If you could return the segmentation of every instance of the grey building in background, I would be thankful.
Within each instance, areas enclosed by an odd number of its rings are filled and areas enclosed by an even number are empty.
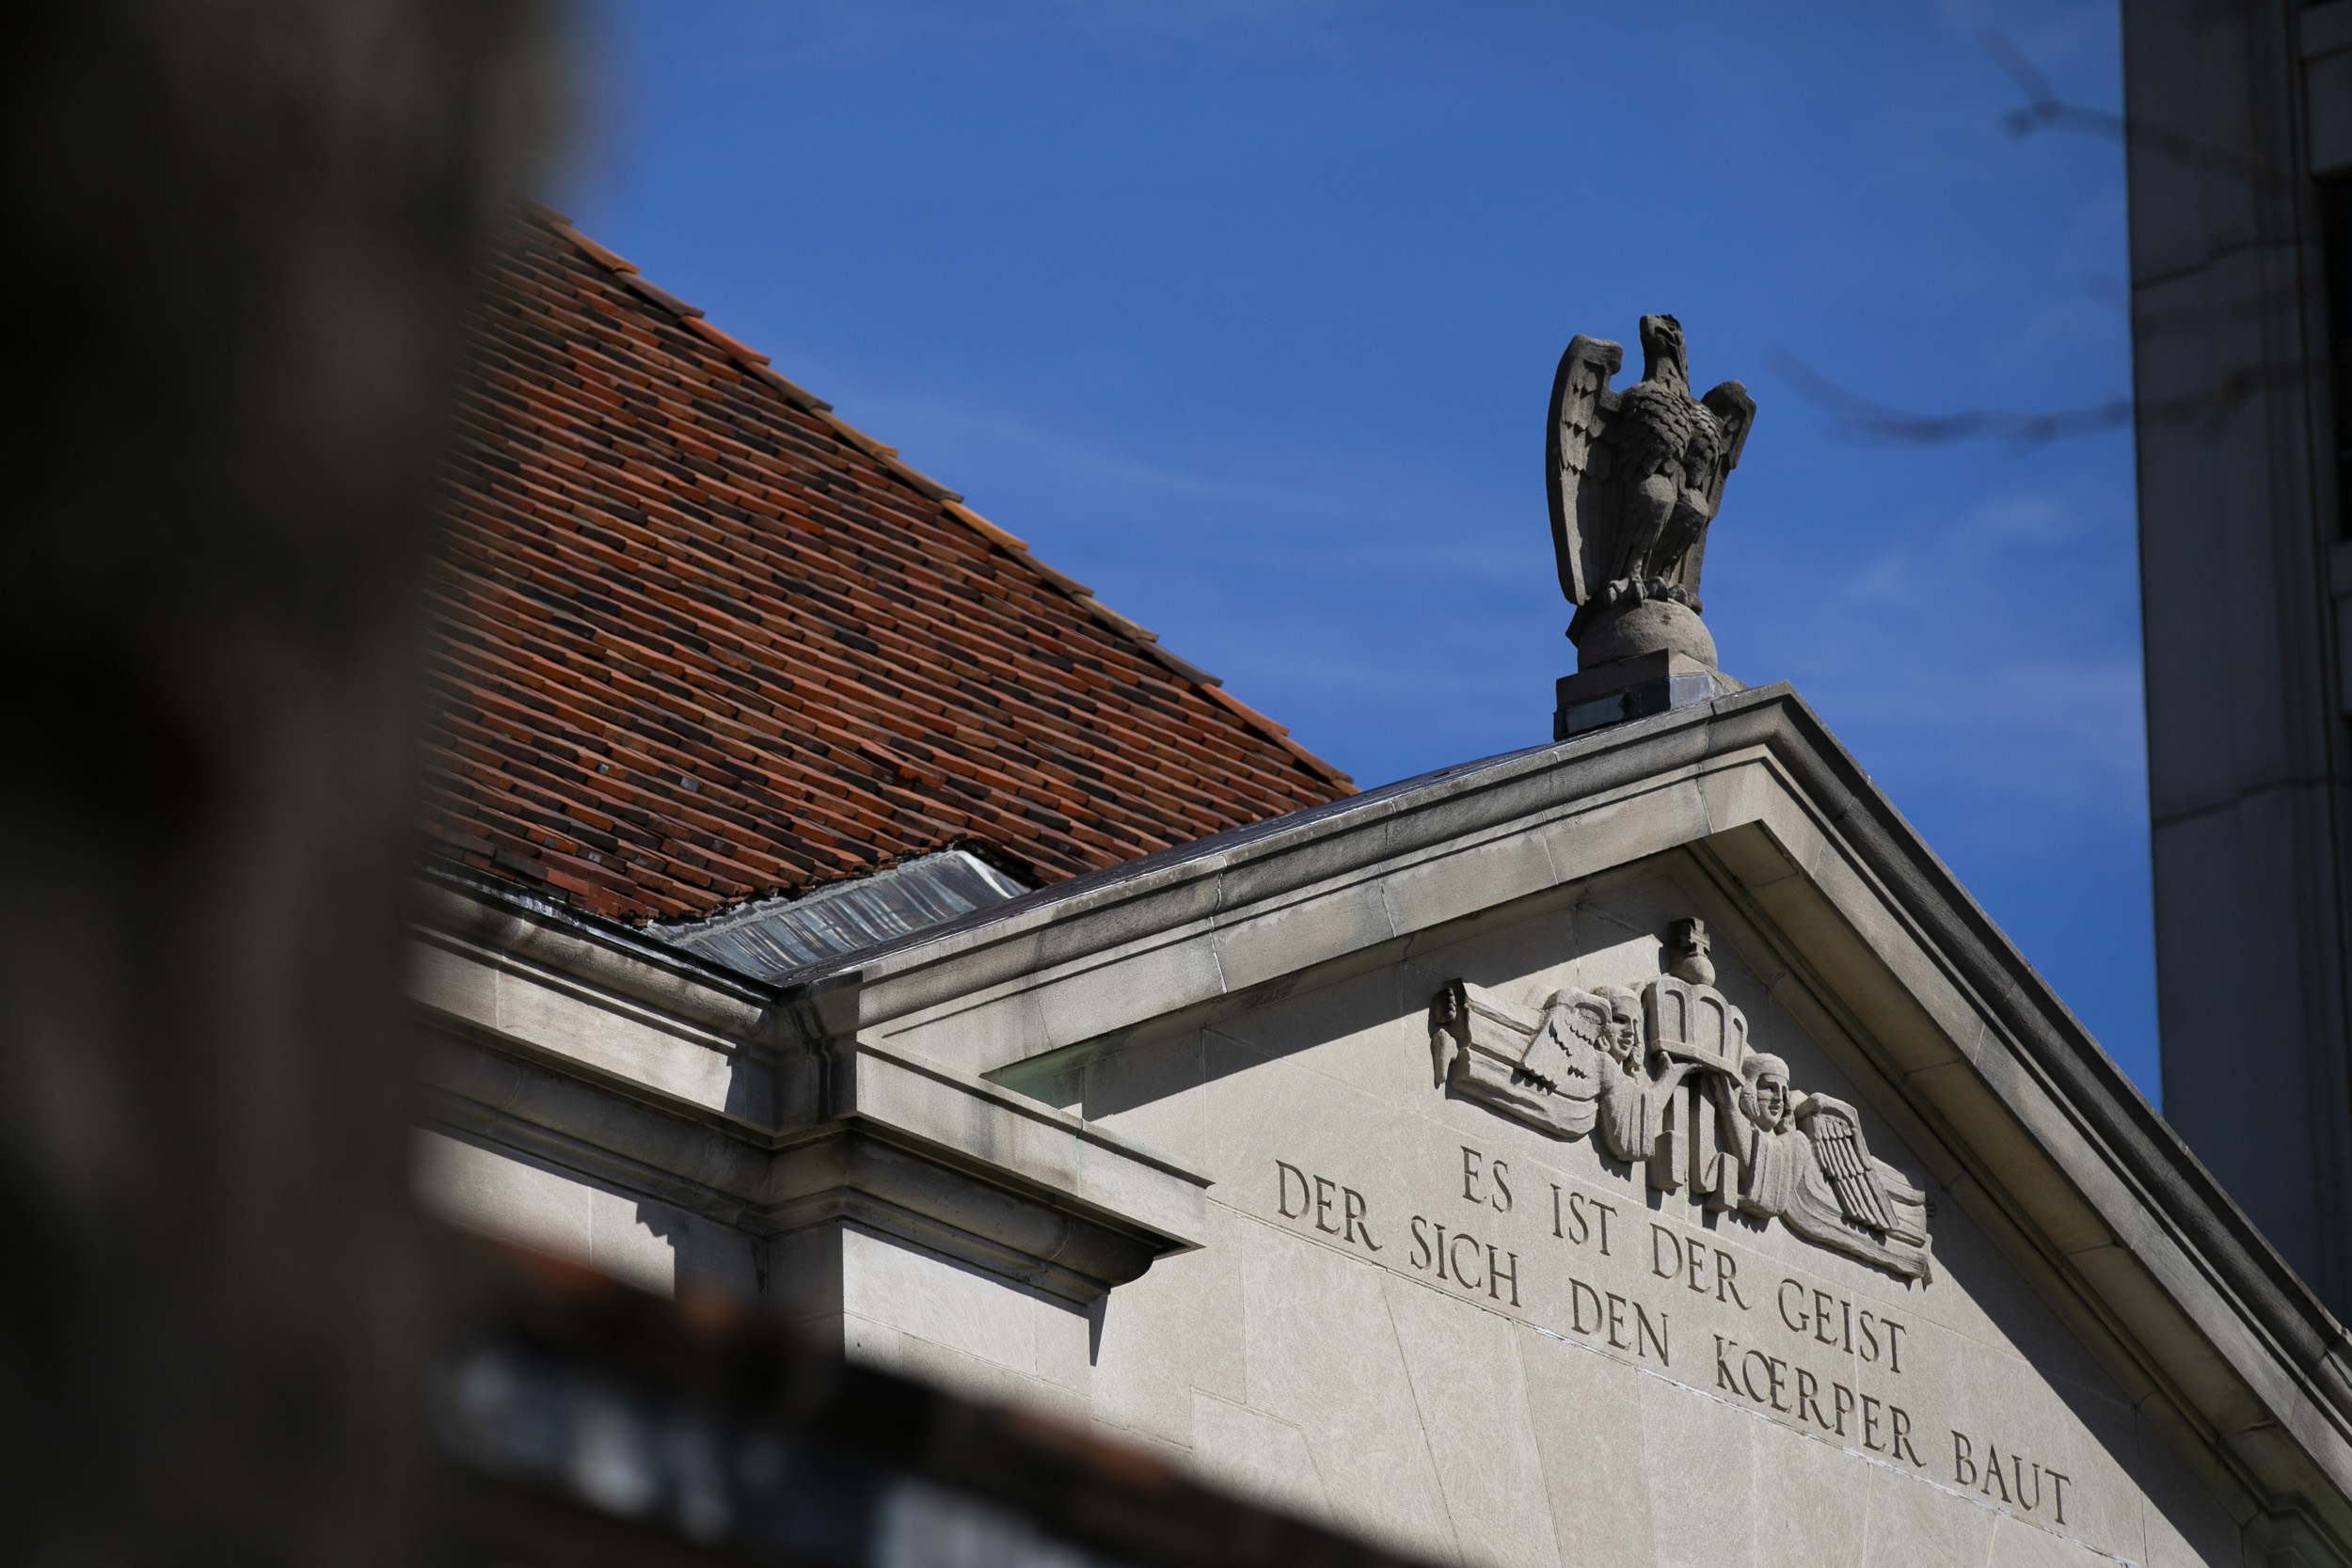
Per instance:
[[[2352,1313],[2352,1024],[2347,900],[2352,898],[2352,0],[2299,7],[2286,1],[2126,0],[2123,9],[2141,553],[2162,1062],[2168,1118],[2339,1316]]]

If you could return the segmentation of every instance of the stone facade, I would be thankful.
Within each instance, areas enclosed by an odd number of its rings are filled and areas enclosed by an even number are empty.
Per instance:
[[[2185,1139],[2334,1311],[2352,1307],[2352,1003],[2347,1003],[2347,894],[2352,892],[2352,731],[2346,614],[2352,614],[2352,546],[2344,477],[2352,459],[2352,410],[2344,406],[2352,244],[2328,256],[2327,228],[2352,242],[2352,5],[2128,0],[2123,8],[2131,243],[2139,513],[2160,1022],[2166,1110]]]
[[[452,1218],[665,1289],[750,1297],[856,1358],[1064,1417],[1172,1455],[1225,1484],[1429,1560],[1486,1564],[2339,1561],[2352,1545],[2352,1390],[2342,1333],[1790,691],[1745,691],[1275,819],[1062,885],[763,987],[581,916],[442,875],[419,934],[415,990],[438,1040],[419,1141],[421,1186]],[[1682,1066],[1653,1117],[1581,1081]],[[1801,1222],[1789,1194],[1868,1181]]]

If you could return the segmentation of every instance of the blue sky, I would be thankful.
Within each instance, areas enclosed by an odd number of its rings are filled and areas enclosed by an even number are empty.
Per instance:
[[[580,145],[548,195],[582,226],[1140,622],[1367,785],[1548,739],[1553,679],[1573,667],[1546,530],[1540,433],[1553,362],[1576,331],[1633,344],[1638,314],[1669,310],[1685,325],[1694,382],[1746,381],[1760,414],[1708,548],[1705,600],[1725,669],[1754,684],[1790,679],[2152,1099],[2157,1093],[2131,444],[2123,430],[2041,446],[1873,444],[1810,404],[1778,368],[1789,355],[1860,395],[1920,412],[2093,406],[2129,391],[2122,152],[2096,138],[2004,133],[2019,93],[1979,44],[1988,25],[2015,42],[2073,103],[2119,105],[2118,21],[2111,4],[1598,5],[1290,0],[998,0],[978,4],[605,0],[588,32]]]

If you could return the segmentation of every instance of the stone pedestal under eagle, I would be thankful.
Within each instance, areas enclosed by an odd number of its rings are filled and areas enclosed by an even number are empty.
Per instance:
[[[1683,332],[1671,315],[1645,315],[1638,323],[1645,367],[1641,380],[1618,391],[1608,385],[1624,361],[1620,344],[1576,335],[1560,361],[1551,396],[1547,446],[1548,490],[1561,586],[1577,611],[1568,630],[1582,670],[1661,650],[1688,655],[1712,669],[1717,661],[1711,637],[1700,621],[1699,580],[1707,532],[1753,421],[1756,405],[1740,383],[1726,380],[1697,400],[1691,396]]]

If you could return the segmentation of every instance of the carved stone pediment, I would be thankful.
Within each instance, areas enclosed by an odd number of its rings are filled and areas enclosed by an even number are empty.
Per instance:
[[[1713,988],[1698,923],[1681,922],[1675,940],[1689,956],[1636,994],[1613,988],[1556,990],[1539,1011],[1519,1006],[1467,980],[1451,981],[1431,1000],[1430,1037],[1436,1086],[1557,1139],[1597,1134],[1612,1155],[1644,1169],[1650,1188],[1688,1192],[1709,1208],[1780,1219],[1795,1234],[1911,1280],[1931,1276],[1924,1194],[1868,1150],[1858,1111],[1840,1100],[1796,1091],[1780,1058],[1753,1049],[1743,1013]]]

